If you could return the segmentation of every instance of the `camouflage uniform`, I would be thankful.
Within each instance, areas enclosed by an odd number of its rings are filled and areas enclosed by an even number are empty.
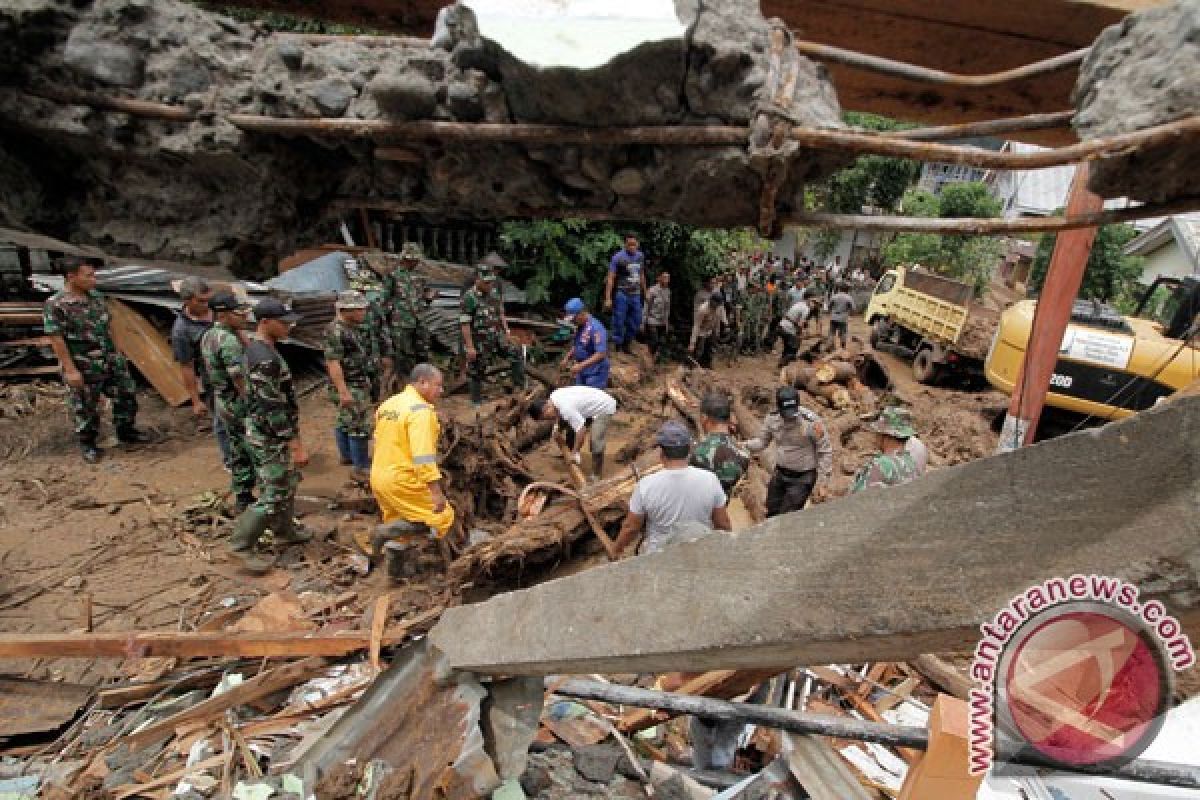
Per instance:
[[[252,338],[246,347],[246,439],[254,458],[259,494],[254,510],[269,518],[285,514],[290,516],[300,475],[294,466],[289,443],[298,436],[298,407],[289,367],[275,348],[260,339]]]
[[[459,323],[469,325],[477,357],[468,363],[468,375],[472,402],[478,404],[482,398],[482,385],[490,362],[496,358],[505,357],[509,359],[514,383],[520,387],[524,387],[524,366],[520,349],[509,344],[503,326],[503,303],[499,288],[494,287],[485,295],[474,285],[463,292],[460,304]],[[465,341],[462,348],[465,355]]]
[[[398,268],[384,279],[384,307],[387,313],[391,352],[398,376],[406,376],[416,364],[427,361],[429,357],[430,342],[428,330],[422,323],[422,313],[424,305],[425,282],[422,278],[402,268]]]
[[[67,405],[73,417],[74,429],[81,443],[94,446],[99,430],[99,400],[102,394],[112,399],[114,425],[120,438],[132,431],[137,410],[136,385],[131,377],[125,357],[118,352],[110,332],[110,315],[104,300],[98,292],[91,291],[82,299],[61,290],[47,300],[44,306],[44,331],[46,335],[62,337],[72,358],[85,383],[85,388],[78,389],[68,386]]]
[[[719,480],[728,498],[750,464],[750,455],[737,445],[735,438],[727,433],[710,433],[694,447],[690,461],[691,465],[712,472]]]
[[[237,381],[245,377],[245,348],[238,332],[219,321],[206,331],[200,342],[200,350],[208,380],[214,394],[214,413],[224,424],[229,438],[231,482],[233,491],[242,498],[249,496],[255,486],[255,468],[252,454],[246,439],[246,399],[238,392]]]
[[[384,359],[394,359],[393,341],[385,305],[386,298],[382,291],[366,291],[369,305],[362,327],[366,333],[373,361],[381,370]],[[369,375],[372,400],[382,400],[382,376],[379,370],[373,370]]]
[[[889,454],[875,453],[855,476],[850,489],[854,493],[875,487],[896,486],[910,482],[919,476],[919,469],[913,455],[906,448]],[[883,434],[902,442],[916,435],[908,419],[908,411],[898,407],[889,407],[882,410],[873,421],[866,426],[870,430]]]
[[[901,485],[909,482],[918,477],[918,470],[912,455],[906,451],[899,451],[892,454],[876,453],[855,475],[849,493],[856,493],[870,488]]]
[[[373,431],[374,411],[372,396],[372,379],[379,374],[380,366],[371,332],[365,325],[351,326],[339,319],[334,319],[327,328],[324,343],[324,357],[326,361],[338,361],[341,365],[345,381],[355,403],[349,408],[340,407],[337,387],[330,386],[329,397],[338,409],[335,427],[353,437],[370,437]]]

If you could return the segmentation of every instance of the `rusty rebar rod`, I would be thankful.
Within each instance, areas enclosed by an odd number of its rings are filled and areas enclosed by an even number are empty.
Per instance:
[[[1057,216],[1034,218],[936,218],[840,214],[821,212],[800,212],[784,215],[781,220],[786,224],[826,228],[975,235],[1001,235],[1011,233],[1051,232],[1113,224],[1139,219],[1158,217],[1200,210],[1200,194],[1168,202],[1149,204],[1082,214],[1073,217]]]
[[[882,132],[878,135],[890,138],[897,138],[912,141],[929,141],[981,136],[989,136],[1031,131],[1069,128],[1075,112],[1071,110],[1060,111],[948,125],[934,126]]]
[[[930,68],[811,41],[796,41],[796,47],[802,54],[819,60],[916,82],[975,88],[986,88],[1043,76],[1077,66],[1084,60],[1090,48],[1084,48],[1018,67],[987,74],[967,75]]]

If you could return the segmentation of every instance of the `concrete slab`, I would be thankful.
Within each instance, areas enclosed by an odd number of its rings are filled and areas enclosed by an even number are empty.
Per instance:
[[[484,673],[535,674],[727,669],[913,658],[923,653],[972,648],[980,626],[1027,587],[1051,577],[1095,573],[1119,576],[1142,586],[1142,602],[1158,597],[1195,640],[1200,636],[1200,457],[1200,398],[1188,398],[1115,424],[937,472],[905,487],[875,490],[774,519],[734,537],[716,536],[447,611],[430,636],[452,667]]]

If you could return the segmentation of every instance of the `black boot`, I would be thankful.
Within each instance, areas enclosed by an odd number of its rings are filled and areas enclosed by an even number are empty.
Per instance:
[[[118,441],[124,444],[141,444],[148,443],[152,440],[147,434],[132,426],[117,428],[116,434]]]
[[[84,461],[89,464],[95,464],[101,459],[102,454],[94,439],[80,441],[81,454]]]
[[[604,464],[604,454],[592,454],[592,474],[593,480],[598,481],[602,479],[603,468]]]
[[[476,378],[468,378],[468,384],[470,399],[473,408],[479,408],[482,403],[482,382]]]
[[[256,502],[256,498],[252,492],[239,492],[236,497],[234,507],[235,513],[240,514]]]

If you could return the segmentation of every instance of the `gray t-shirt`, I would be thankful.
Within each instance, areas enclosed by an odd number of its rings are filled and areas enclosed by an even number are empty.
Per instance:
[[[829,305],[830,319],[836,321],[843,322],[847,321],[849,316],[855,309],[855,305],[852,297],[848,294],[844,292],[837,292],[829,299]]]
[[[690,467],[666,469],[641,479],[637,484],[629,503],[629,511],[646,517],[645,538],[639,552],[644,554],[661,551],[670,541],[673,527],[678,523],[690,521],[710,525],[714,509],[726,507],[727,499],[719,481],[713,473],[696,467]]]

